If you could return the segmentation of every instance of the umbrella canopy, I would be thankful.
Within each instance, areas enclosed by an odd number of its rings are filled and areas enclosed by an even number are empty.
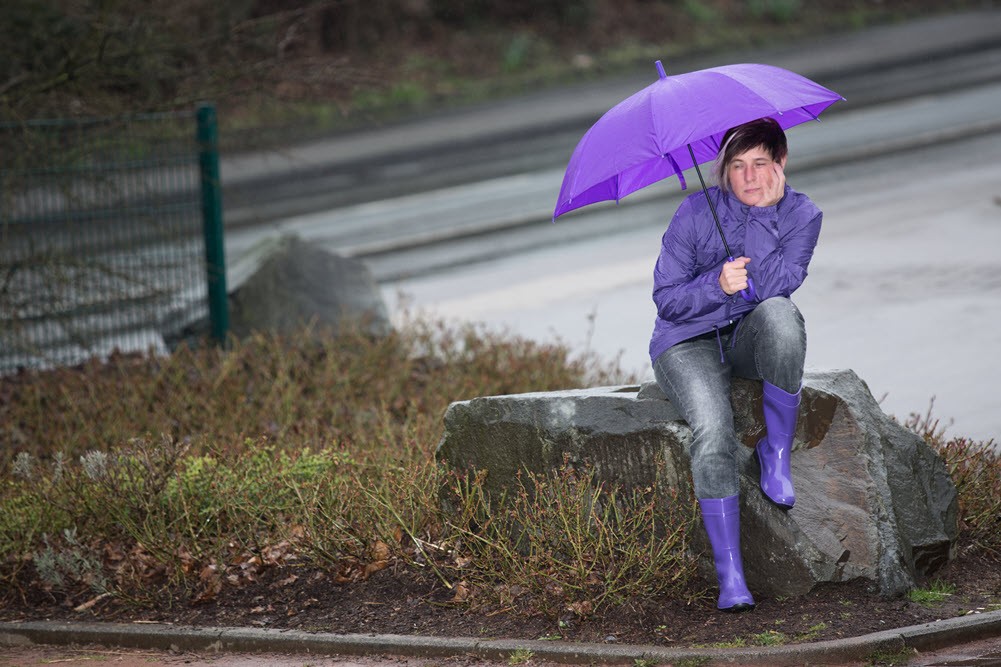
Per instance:
[[[836,93],[806,78],[782,68],[760,64],[738,64],[718,67],[667,77],[658,60],[659,80],[623,101],[604,114],[581,138],[569,161],[553,217],[595,202],[620,199],[637,190],[672,175],[677,175],[684,190],[683,170],[716,158],[722,136],[731,127],[766,116],[773,118],[785,129],[816,118],[830,105],[843,98]]]

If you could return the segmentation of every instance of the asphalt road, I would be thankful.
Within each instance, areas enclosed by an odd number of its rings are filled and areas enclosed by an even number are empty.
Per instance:
[[[528,94],[467,109],[454,110],[269,152],[222,156],[222,168],[228,224],[235,226],[263,224],[293,216],[538,170],[564,167],[575,143],[588,126],[616,102],[654,81],[656,74],[652,63],[620,77]],[[1001,80],[1001,21],[998,10],[987,9],[806,40],[798,43],[740,51],[678,57],[664,62],[669,74],[736,62],[761,62],[787,68],[814,79],[846,96],[848,103],[831,108],[826,115],[933,93],[951,91]]]
[[[230,288],[236,287],[256,265],[255,247],[281,233],[297,233],[341,254],[363,258],[381,282],[420,275],[502,253],[608,232],[607,223],[595,220],[591,210],[561,218],[573,227],[555,232],[539,232],[550,217],[566,161],[583,132],[606,109],[655,79],[652,64],[649,72],[530,95],[287,148],[279,152],[223,156]],[[985,10],[890,26],[752,52],[720,53],[666,63],[670,72],[741,61],[762,62],[787,67],[827,85],[848,98],[825,112],[822,123],[792,130],[799,172],[997,131],[1001,124],[996,108],[1001,82],[1001,11]],[[626,199],[630,204],[648,197],[671,197],[677,186],[671,178],[671,185],[651,187]],[[622,216],[611,229],[624,229],[636,223]]]

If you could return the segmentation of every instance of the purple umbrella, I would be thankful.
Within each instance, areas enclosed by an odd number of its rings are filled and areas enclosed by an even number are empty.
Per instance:
[[[695,166],[705,192],[705,184],[697,165],[716,158],[722,136],[731,127],[766,116],[773,117],[784,130],[817,117],[829,106],[844,97],[802,76],[781,68],[759,64],[739,64],[712,68],[668,77],[658,60],[659,80],[621,102],[604,114],[581,138],[569,161],[552,219],[567,212],[595,202],[620,199],[633,192],[672,175],[678,176],[682,189],[686,188],[683,170]],[[732,256],[717,218],[716,224],[731,262]],[[714,219],[717,213],[709,200]]]

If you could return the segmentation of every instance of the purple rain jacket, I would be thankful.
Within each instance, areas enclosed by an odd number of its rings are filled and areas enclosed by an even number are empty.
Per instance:
[[[654,272],[653,299],[658,311],[649,349],[652,362],[669,347],[684,340],[737,322],[759,302],[774,296],[789,296],[803,283],[820,231],[823,214],[809,198],[786,185],[784,195],[777,205],[769,207],[750,207],[716,186],[708,189],[734,257],[745,256],[752,260],[746,267],[755,284],[758,302],[746,302],[739,293],[728,297],[717,281],[727,256],[704,193],[700,191],[689,196],[680,205],[662,239],[662,246]]]

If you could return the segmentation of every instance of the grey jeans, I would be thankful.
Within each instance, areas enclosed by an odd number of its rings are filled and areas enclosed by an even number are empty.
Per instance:
[[[736,328],[717,339],[715,334],[678,343],[661,354],[652,365],[658,384],[692,429],[693,438],[689,452],[696,497],[701,498],[724,498],[738,493],[737,453],[740,446],[736,436],[730,399],[730,378],[734,376],[764,380],[789,393],[797,393],[801,387],[806,351],[806,335],[803,317],[790,298],[776,297],[763,301],[741,320]],[[721,362],[721,344],[725,361]]]

